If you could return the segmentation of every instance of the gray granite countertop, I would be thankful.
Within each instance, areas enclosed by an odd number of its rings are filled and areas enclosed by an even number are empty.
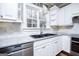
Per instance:
[[[56,35],[42,38],[33,38],[29,36],[31,35],[26,35],[26,33],[16,33],[12,34],[2,35],[0,35],[0,48],[9,46],[13,45],[26,43],[29,42],[33,42],[41,40],[43,40],[55,37],[65,35],[72,37],[76,37],[79,38],[79,34],[70,34],[64,33],[60,34],[60,33]]]
[[[29,42],[33,42],[41,40],[47,39],[59,36],[60,36],[62,35],[57,35],[46,37],[37,39],[35,38],[30,37],[29,35],[24,35],[27,33],[19,33],[10,35],[9,34],[4,36],[0,36],[0,48],[9,46],[13,45],[26,43]]]

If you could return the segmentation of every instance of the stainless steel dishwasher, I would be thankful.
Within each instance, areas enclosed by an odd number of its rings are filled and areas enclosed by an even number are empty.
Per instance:
[[[0,48],[0,55],[6,56],[4,55],[11,56],[33,56],[33,42],[29,42],[31,43],[19,44],[15,45],[3,48]]]

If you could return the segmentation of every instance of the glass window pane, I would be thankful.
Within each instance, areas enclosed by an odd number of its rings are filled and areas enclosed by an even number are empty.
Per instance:
[[[32,27],[32,19],[27,19],[27,27]]]
[[[26,10],[27,18],[28,18],[27,21],[27,27],[37,27],[37,13],[36,9],[34,9],[31,7],[26,6]]]

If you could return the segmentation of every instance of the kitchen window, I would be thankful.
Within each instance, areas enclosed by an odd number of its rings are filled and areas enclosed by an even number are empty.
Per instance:
[[[42,27],[46,28],[46,21],[40,21],[40,27]]]
[[[26,15],[27,19],[27,23],[26,21],[27,25],[27,27],[33,28],[31,27],[37,27],[37,12],[34,8],[30,7],[27,6],[26,9],[27,17]]]
[[[40,27],[46,28],[46,18],[44,14],[43,16],[43,12],[40,12],[39,15],[40,23]]]
[[[27,27],[37,27],[37,20],[31,19],[27,19]]]

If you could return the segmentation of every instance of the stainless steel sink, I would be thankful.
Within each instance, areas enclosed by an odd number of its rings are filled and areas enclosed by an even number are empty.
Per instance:
[[[55,34],[45,33],[47,34],[43,34],[35,35],[31,35],[31,37],[36,38],[41,38],[50,36],[57,35]]]

